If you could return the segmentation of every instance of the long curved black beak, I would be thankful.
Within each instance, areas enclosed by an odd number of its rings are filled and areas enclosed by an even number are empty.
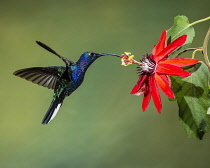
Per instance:
[[[110,53],[102,53],[99,55],[104,56],[108,55],[120,57],[122,56],[116,54]]]
[[[110,55],[111,56],[122,57],[120,55],[111,53],[97,53],[89,51],[87,52],[85,52],[89,54],[89,56],[98,57]]]

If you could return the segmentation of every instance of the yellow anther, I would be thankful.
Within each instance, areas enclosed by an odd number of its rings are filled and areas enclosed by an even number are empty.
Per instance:
[[[123,59],[123,58],[121,59],[122,63],[121,65],[126,66],[133,64],[129,61]]]
[[[123,58],[121,60],[122,64],[120,65],[126,66],[126,65]]]
[[[133,63],[133,59],[134,55],[131,55],[131,52],[124,52],[124,55],[122,59],[121,58],[122,64],[120,65],[126,66],[131,65]]]
[[[128,60],[131,61],[134,57],[134,55],[130,55],[132,56],[129,56]]]
[[[126,56],[127,56],[131,55],[131,52],[124,52]]]

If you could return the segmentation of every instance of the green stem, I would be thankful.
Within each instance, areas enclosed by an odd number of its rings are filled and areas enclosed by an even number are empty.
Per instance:
[[[207,51],[208,42],[210,38],[210,27],[209,29],[204,40],[203,47],[203,53],[204,59],[206,63],[210,70],[210,63],[208,58]]]
[[[197,50],[202,49],[201,47],[199,48],[188,48],[184,50],[177,54],[174,58],[176,58],[180,56],[182,54],[188,51],[193,51]]]
[[[210,19],[210,15],[209,17],[202,19],[201,19],[190,24],[189,25],[188,27],[192,26],[198,23],[200,23],[206,21]]]
[[[203,51],[201,47],[200,49],[197,49],[193,51],[192,55],[192,59],[196,58],[195,57],[195,53],[199,51]]]

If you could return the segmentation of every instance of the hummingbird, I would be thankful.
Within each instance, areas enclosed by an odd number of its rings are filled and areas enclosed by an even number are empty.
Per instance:
[[[40,41],[36,41],[37,44],[43,48],[57,56],[64,62],[66,66],[58,66],[40,67],[36,67],[26,68],[18,70],[13,73],[14,75],[22,78],[44,87],[46,87],[49,89],[54,89],[54,92],[52,101],[42,121],[42,124],[47,124],[55,117],[63,102],[65,98],[66,97],[72,94],[82,83],[84,79],[85,74],[89,66],[98,58],[102,56],[112,55],[113,56],[120,57],[120,55],[109,53],[97,53],[89,51],[82,54],[79,59],[76,63],[60,55],[48,46]]]

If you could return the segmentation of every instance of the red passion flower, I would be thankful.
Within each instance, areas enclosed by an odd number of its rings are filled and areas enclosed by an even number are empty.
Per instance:
[[[171,87],[170,79],[168,75],[174,75],[184,77],[191,75],[189,72],[184,70],[180,67],[192,65],[198,62],[198,59],[182,58],[167,58],[167,56],[179,47],[183,45],[186,41],[187,35],[183,35],[178,38],[172,42],[167,46],[166,30],[164,30],[157,45],[155,45],[150,55],[147,54],[144,58],[139,61],[143,64],[138,67],[138,69],[140,72],[140,76],[136,84],[130,93],[130,94],[139,95],[144,94],[142,105],[142,110],[146,112],[151,96],[159,114],[162,110],[162,106],[160,94],[158,90],[158,86],[162,90],[164,94],[166,94],[169,98],[174,99],[175,97]]]

